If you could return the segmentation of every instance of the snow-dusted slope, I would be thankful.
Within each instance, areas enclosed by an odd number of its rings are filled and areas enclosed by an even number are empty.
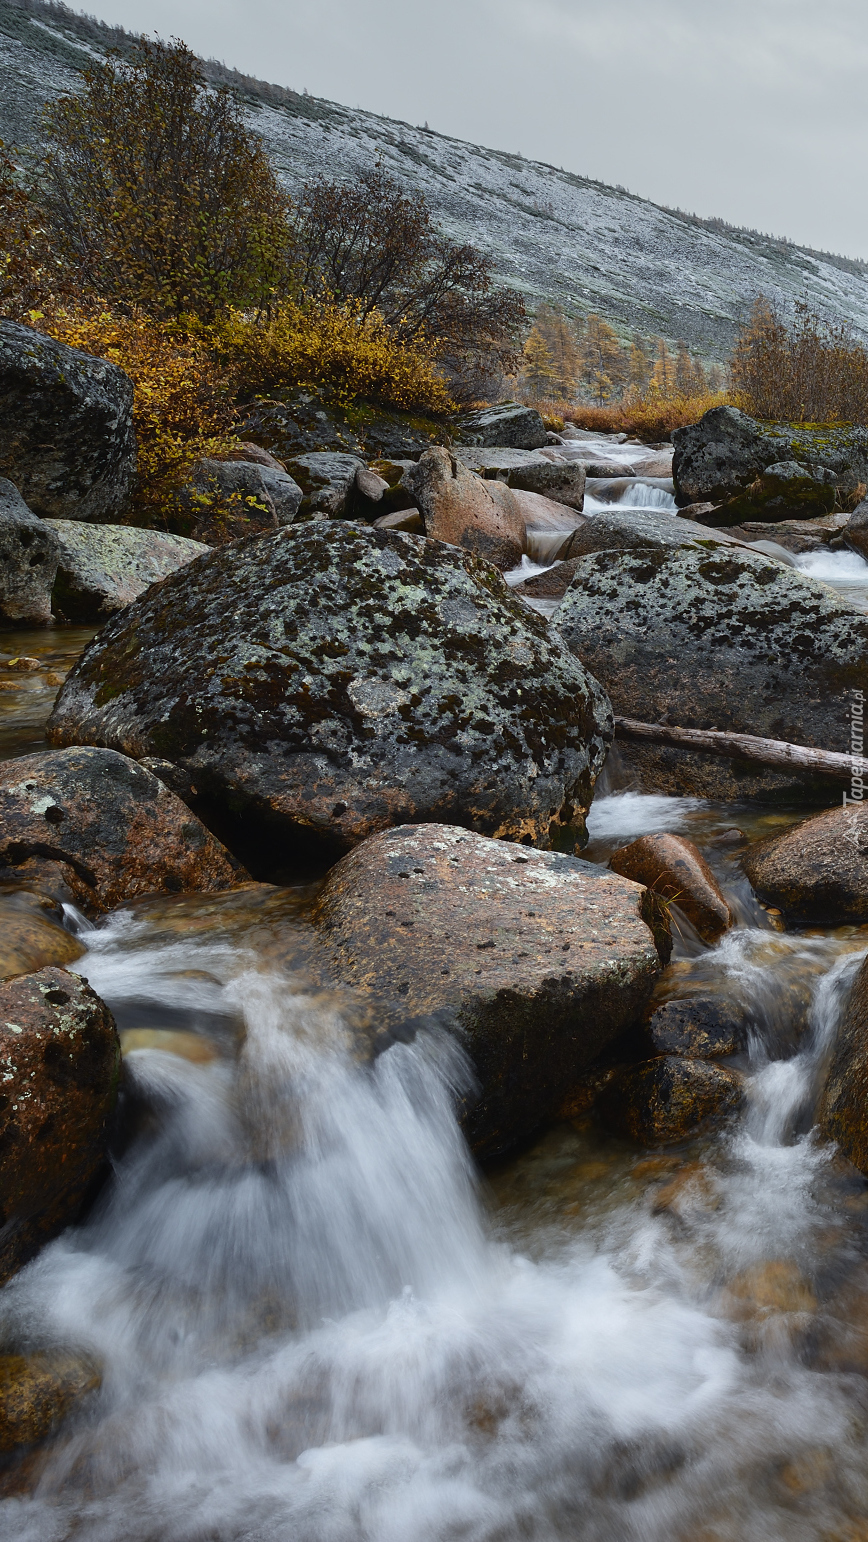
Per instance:
[[[574,312],[598,311],[619,327],[683,339],[710,358],[728,354],[737,328],[760,292],[788,301],[803,294],[868,337],[868,270],[860,263],[822,257],[792,245],[725,227],[714,228],[630,194],[538,162],[475,146],[366,112],[287,92],[278,106],[254,86],[246,92],[250,124],[261,134],[283,179],[292,190],[317,173],[348,175],[378,159],[406,184],[423,189],[444,228],[491,253],[503,277],[524,291],[531,305],[544,297]],[[45,12],[51,26],[0,0],[0,136],[10,141],[38,143],[38,111],[44,101],[77,84],[77,66],[94,47],[94,36],[80,33],[75,21]]]

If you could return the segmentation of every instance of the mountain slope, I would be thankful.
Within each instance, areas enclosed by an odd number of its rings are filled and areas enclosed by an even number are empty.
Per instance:
[[[724,359],[754,298],[761,292],[787,303],[803,295],[868,338],[868,264],[811,252],[792,244],[662,208],[630,193],[515,155],[471,145],[431,131],[250,80],[211,62],[205,66],[212,79],[228,79],[243,92],[249,124],[261,135],[284,182],[292,190],[317,173],[349,174],[378,160],[401,181],[425,193],[440,223],[453,235],[473,242],[492,256],[503,279],[523,290],[531,307],[544,298],[576,314],[596,310],[623,331],[636,330],[683,340],[708,359]],[[89,55],[129,43],[128,35],[39,0],[0,0],[0,137],[19,144],[38,144],[38,110],[61,91],[74,89]]]

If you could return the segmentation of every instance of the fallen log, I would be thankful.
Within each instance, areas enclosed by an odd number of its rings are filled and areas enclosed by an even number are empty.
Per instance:
[[[616,716],[615,723],[615,739],[647,741],[671,747],[748,761],[771,768],[815,773],[846,783],[855,778],[868,778],[868,758],[817,749],[735,732],[688,729],[660,723],[651,724]]]

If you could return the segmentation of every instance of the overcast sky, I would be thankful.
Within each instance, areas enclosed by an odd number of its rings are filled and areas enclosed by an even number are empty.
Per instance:
[[[820,248],[868,258],[866,164],[868,133],[868,0],[427,0],[89,0],[84,8],[131,30],[181,36],[196,50],[261,78],[432,128],[479,144],[522,153],[612,183],[660,202],[754,227]]]

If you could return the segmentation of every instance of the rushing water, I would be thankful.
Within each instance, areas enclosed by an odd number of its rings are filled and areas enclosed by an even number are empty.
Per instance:
[[[2,1535],[15,1542],[616,1542],[864,1542],[868,1534],[868,1185],[812,1130],[812,1111],[848,987],[868,946],[868,927],[783,933],[752,897],[738,867],[739,842],[784,827],[800,813],[620,791],[612,774],[592,810],[586,856],[598,862],[644,830],[681,830],[703,847],[740,919],[714,950],[682,932],[659,994],[720,994],[750,1015],[746,1112],[727,1130],[651,1155],[605,1134],[590,1120],[557,1125],[480,1176],[452,1115],[455,1093],[472,1073],[453,1042],[432,1034],[370,1058],[349,997],[315,988],[305,976],[310,944],[306,892],[256,886],[228,894],[142,901],[93,926],[70,913],[89,950],[76,966],[112,1006],[122,1032],[127,1076],[110,1182],[88,1220],[50,1245],[0,1293],[1,1336],[10,1345],[79,1347],[103,1365],[103,1388],[0,1505]]]

